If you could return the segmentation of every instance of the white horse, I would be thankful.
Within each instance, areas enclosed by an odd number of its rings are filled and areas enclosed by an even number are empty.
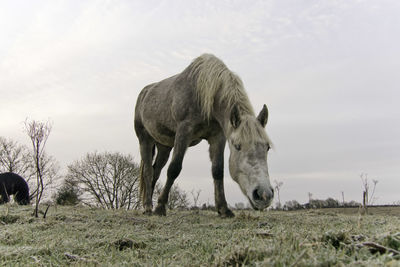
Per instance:
[[[271,143],[264,130],[268,117],[268,111],[265,104],[256,119],[256,117],[240,78],[228,69],[221,60],[211,54],[204,54],[196,59],[181,73],[156,83],[147,86],[143,89],[138,97],[135,109],[135,130],[140,143],[141,163],[141,190],[145,213],[152,214],[152,195],[161,171],[168,159],[171,149],[174,148],[171,162],[168,168],[166,183],[159,197],[155,213],[159,215],[166,215],[166,206],[170,189],[181,170],[185,152],[188,147],[196,145],[203,139],[208,141],[214,181],[215,197],[215,202],[218,213],[224,217],[234,216],[226,202],[223,183],[224,149],[227,140],[230,150],[229,169],[233,180],[237,182],[254,209],[261,210],[269,206],[273,200],[274,191],[270,184],[267,163],[267,154]],[[153,158],[156,153],[156,158],[153,165]]]

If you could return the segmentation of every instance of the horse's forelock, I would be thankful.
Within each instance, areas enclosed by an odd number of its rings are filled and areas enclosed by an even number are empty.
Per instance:
[[[250,143],[259,143],[257,142],[266,143],[272,145],[271,141],[267,135],[264,129],[260,124],[257,119],[256,119],[252,116],[246,115],[241,118],[241,122],[239,126],[235,131],[235,134],[232,135],[232,141],[235,143],[239,143],[243,144]]]

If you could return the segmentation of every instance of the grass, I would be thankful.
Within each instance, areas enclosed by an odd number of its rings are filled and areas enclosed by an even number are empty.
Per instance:
[[[367,266],[400,266],[400,255],[395,253],[400,249],[400,208],[391,208],[390,215],[372,211],[373,215],[360,216],[356,210],[352,213],[339,209],[286,212],[278,211],[259,212],[253,211],[236,211],[236,217],[231,219],[221,219],[212,211],[170,211],[166,217],[146,216],[137,211],[118,211],[95,209],[83,207],[51,207],[45,219],[32,217],[32,208],[14,205],[1,205],[0,210],[0,266],[62,266],[66,265],[91,266],[240,266],[340,266],[348,265]],[[372,247],[368,242],[384,248]]]

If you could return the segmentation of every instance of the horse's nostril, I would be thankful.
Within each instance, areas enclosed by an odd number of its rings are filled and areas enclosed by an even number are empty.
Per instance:
[[[258,201],[262,200],[263,194],[261,189],[257,188],[253,191],[253,200]]]
[[[260,187],[258,187],[253,191],[252,196],[254,201],[264,201],[264,202],[268,201],[273,198],[274,194],[274,192],[273,188],[270,188],[270,192],[269,190],[266,190]]]

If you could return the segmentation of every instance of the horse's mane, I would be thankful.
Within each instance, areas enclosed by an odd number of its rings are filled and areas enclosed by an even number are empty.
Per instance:
[[[189,77],[194,78],[195,89],[199,103],[201,107],[202,113],[205,118],[210,119],[217,93],[219,104],[226,103],[227,109],[231,110],[235,104],[238,107],[240,114],[247,114],[254,115],[253,109],[249,101],[247,94],[244,89],[243,84],[240,78],[226,67],[226,65],[218,58],[210,54],[204,54],[192,61],[192,63],[186,69],[189,73]]]
[[[203,115],[206,119],[210,119],[215,101],[219,101],[219,105],[224,104],[230,112],[235,105],[238,108],[242,121],[240,126],[237,131],[236,138],[240,141],[248,140],[259,141],[265,141],[270,142],[263,128],[255,120],[254,110],[251,105],[248,97],[241,80],[236,74],[229,70],[221,60],[213,55],[209,54],[203,54],[192,62],[185,70],[193,80],[197,96],[201,109]]]

